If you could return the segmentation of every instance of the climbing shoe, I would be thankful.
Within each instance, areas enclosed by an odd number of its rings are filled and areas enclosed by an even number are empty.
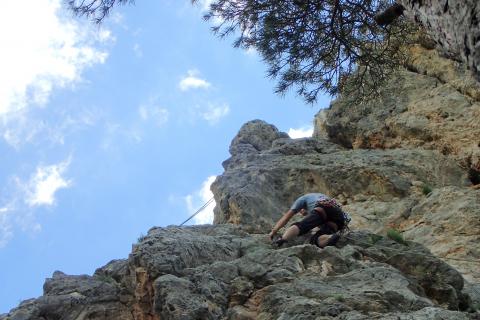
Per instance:
[[[274,241],[274,245],[279,248],[285,243],[288,241],[283,239],[284,238],[280,238],[282,237],[279,238]]]
[[[328,240],[326,244],[325,243],[325,247],[328,246],[333,246],[337,243],[340,238],[340,235],[336,234],[333,234]]]

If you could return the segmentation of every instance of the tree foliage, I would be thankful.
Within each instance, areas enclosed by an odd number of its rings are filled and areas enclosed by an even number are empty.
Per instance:
[[[72,12],[78,16],[84,16],[92,20],[96,23],[101,23],[108,15],[113,7],[116,5],[133,4],[135,0],[66,0],[67,5]]]
[[[297,93],[310,103],[315,102],[319,93],[325,92],[333,96],[343,93],[364,100],[376,95],[377,91],[392,72],[405,62],[405,56],[402,51],[416,29],[403,19],[396,19],[399,7],[395,7],[394,0],[213,0],[207,13],[204,18],[214,23],[213,32],[221,38],[231,35],[235,37],[234,46],[246,49],[256,49],[268,66],[267,75],[277,80],[276,92],[283,94],[291,88],[296,88]],[[95,22],[100,22],[114,5],[132,2],[131,0],[69,0],[69,6],[75,13],[94,18]],[[393,19],[388,14],[379,17],[378,12],[394,13]],[[393,6],[394,10],[387,10]]]
[[[406,60],[402,50],[414,32],[415,28],[402,19],[397,19],[390,23],[377,23],[378,17],[377,13],[392,7],[393,1],[365,0],[226,0],[217,0],[212,3],[204,19],[218,22],[212,29],[220,38],[231,34],[237,37],[233,45],[246,49],[253,48],[259,52],[268,66],[268,75],[278,80],[276,92],[283,93],[292,87],[297,87],[297,93],[310,103],[314,102],[321,91],[334,96],[342,92],[364,99],[376,94],[377,90],[391,73]]]

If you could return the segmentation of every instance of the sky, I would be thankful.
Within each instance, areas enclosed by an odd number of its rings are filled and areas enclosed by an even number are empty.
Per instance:
[[[211,25],[201,19],[209,0],[192,7],[189,0],[136,1],[134,6],[116,7],[103,25],[97,26],[86,20],[72,17],[61,0],[14,0],[0,3],[0,146],[2,157],[0,173],[0,314],[7,312],[23,300],[40,296],[45,279],[57,270],[70,274],[90,274],[113,259],[127,258],[133,244],[153,226],[178,225],[211,198],[210,185],[223,171],[221,163],[229,157],[228,146],[243,123],[255,119],[265,120],[295,138],[311,135],[314,114],[329,105],[329,97],[321,96],[316,105],[307,105],[292,92],[282,97],[274,93],[274,81],[266,77],[266,67],[255,50],[243,51],[232,47],[233,38],[218,39],[210,31]],[[213,202],[188,224],[212,223]]]

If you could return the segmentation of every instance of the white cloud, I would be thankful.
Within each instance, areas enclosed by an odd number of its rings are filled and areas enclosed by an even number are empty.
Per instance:
[[[37,166],[34,172],[29,178],[24,180],[16,176],[10,177],[10,185],[2,190],[2,204],[0,204],[0,248],[5,246],[13,237],[15,230],[19,229],[30,234],[41,232],[42,228],[41,224],[37,220],[37,209],[41,206],[53,206],[56,202],[56,192],[61,189],[70,187],[73,181],[65,179],[64,175],[70,164],[72,158],[68,157],[65,161],[55,164],[46,166],[42,165]]]
[[[124,20],[124,16],[121,13],[115,12],[114,13],[110,15],[109,19],[110,19],[116,24],[123,24]]]
[[[4,208],[0,208],[0,248],[4,247],[10,240],[13,236],[13,233],[11,229],[11,224],[9,220],[9,212],[10,210],[6,207],[2,207]]]
[[[313,133],[313,127],[311,126],[306,126],[297,129],[291,128],[288,130],[288,134],[291,138],[295,139],[297,138],[312,137]]]
[[[249,49],[243,50],[243,51],[245,55],[252,57],[257,57],[259,55],[258,51],[254,48],[252,47],[247,48]]]
[[[145,121],[153,121],[157,126],[161,126],[168,122],[169,116],[169,110],[158,106],[147,105],[143,105],[138,108],[138,110],[139,114],[142,120]]]
[[[225,103],[221,105],[217,105],[209,104],[207,110],[201,113],[202,118],[204,119],[212,125],[218,123],[220,119],[228,115],[230,111],[230,107]]]
[[[136,57],[138,58],[142,58],[143,56],[143,52],[139,44],[137,43],[135,43],[133,47],[133,51]]]
[[[183,91],[186,91],[192,89],[207,89],[212,85],[207,81],[198,77],[199,72],[196,70],[190,70],[186,73],[188,74],[182,78],[179,84],[179,88]]]
[[[44,122],[40,121],[30,121],[30,119],[21,113],[13,116],[9,119],[15,121],[9,121],[8,125],[4,126],[2,135],[5,141],[11,146],[17,149],[22,145],[29,142],[43,130],[44,130],[45,126]]]
[[[71,180],[66,180],[63,176],[71,162],[71,158],[68,159],[60,163],[48,166],[38,166],[35,173],[23,187],[26,195],[25,201],[29,207],[42,206],[40,205],[50,206],[55,204],[55,193],[60,189],[70,187],[72,183]]]
[[[184,199],[189,213],[192,214],[194,213],[211,199],[213,198],[213,194],[210,189],[211,184],[213,183],[217,176],[209,176],[203,183],[200,189],[191,194],[187,195]],[[215,206],[215,201],[213,201],[208,205],[199,213],[193,218],[194,224],[209,224],[213,223],[214,214],[213,210]]]
[[[31,116],[27,113],[21,112],[9,116],[9,121],[2,128],[0,124],[0,136],[12,147],[19,150],[21,146],[30,143],[43,144],[47,143],[56,144],[64,144],[66,136],[75,132],[95,125],[103,115],[101,110],[87,109],[80,109],[73,112],[60,112],[58,120],[54,117],[47,119],[41,119]]]
[[[113,40],[111,33],[107,30],[85,24],[77,23],[61,6],[61,0],[34,0],[0,1],[0,38],[2,42],[2,50],[0,50],[0,103],[0,115],[3,127],[9,127],[12,121],[11,116],[23,111],[33,105],[43,106],[48,103],[51,94],[53,90],[75,84],[81,80],[81,73],[85,68],[105,61],[108,54],[97,46]]]

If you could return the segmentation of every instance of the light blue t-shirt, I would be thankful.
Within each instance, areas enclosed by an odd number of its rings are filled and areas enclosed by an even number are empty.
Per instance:
[[[306,209],[309,214],[314,208],[317,201],[330,199],[329,197],[324,194],[320,193],[308,193],[296,199],[290,209],[294,211],[296,213],[302,209]]]

